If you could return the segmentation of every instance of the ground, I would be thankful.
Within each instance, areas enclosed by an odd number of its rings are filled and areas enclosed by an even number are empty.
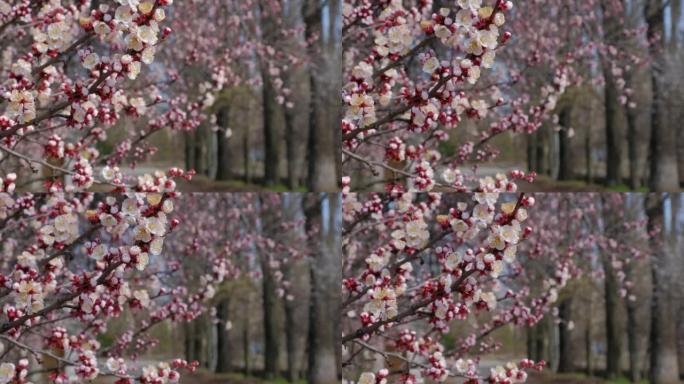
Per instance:
[[[631,382],[626,378],[620,378],[610,381],[594,377],[587,377],[586,375],[578,373],[564,374],[557,374],[548,372],[546,373],[531,375],[527,383],[532,384],[549,384],[553,383],[568,384],[628,384]],[[643,381],[639,384],[647,384],[647,381]]]
[[[279,379],[268,381],[254,377],[247,377],[241,374],[232,373],[228,374],[215,374],[200,372],[192,374],[184,374],[181,379],[180,383],[183,384],[287,384],[287,381],[283,379]]]

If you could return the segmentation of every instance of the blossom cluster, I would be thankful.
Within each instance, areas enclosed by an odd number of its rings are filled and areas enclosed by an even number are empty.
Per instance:
[[[353,382],[376,383],[386,382],[419,383],[426,379],[444,383],[449,377],[460,377],[470,383],[489,382],[502,383],[525,382],[528,371],[541,369],[545,363],[523,360],[496,367],[486,374],[481,371],[478,357],[496,350],[501,345],[491,338],[491,332],[503,326],[531,326],[550,314],[560,291],[576,273],[573,252],[562,253],[544,265],[553,270],[543,274],[543,290],[537,290],[533,280],[534,272],[525,270],[524,266],[536,241],[535,229],[529,224],[529,210],[536,205],[537,197],[486,192],[465,195],[417,194],[397,191],[385,194],[356,194],[343,190],[344,234],[343,289],[343,359],[350,367],[343,379]],[[465,330],[465,334],[452,349],[446,349],[439,339],[456,328]],[[392,361],[393,370],[384,369],[364,372],[365,366],[358,356],[377,360],[374,368],[383,361]]]
[[[141,72],[143,64],[152,64],[157,48],[170,34],[170,30],[162,25],[166,17],[166,9],[172,5],[172,0],[151,0],[129,1],[120,0],[111,4],[101,4],[93,9],[88,1],[72,4],[61,2],[20,2],[12,6],[5,4],[0,14],[5,21],[3,26],[4,38],[14,37],[17,44],[5,52],[3,59],[7,64],[0,73],[0,89],[8,104],[0,117],[2,130],[1,135],[4,155],[21,159],[32,165],[43,164],[62,176],[70,176],[70,187],[76,189],[89,189],[97,177],[92,170],[101,159],[96,144],[107,139],[104,127],[114,125],[125,110],[143,113],[147,102],[127,90],[127,81],[135,80]],[[74,73],[65,66],[74,54],[83,69]],[[51,180],[50,188],[64,188],[64,183]],[[40,158],[32,155],[41,152],[34,144],[28,145],[26,140],[43,146]],[[19,26],[21,20],[29,26],[25,29]],[[49,159],[48,163],[41,163],[42,158]]]
[[[237,240],[231,234],[239,233],[241,211],[236,207],[254,205],[255,195],[240,194],[231,199],[205,196],[183,197],[174,192],[127,193],[118,195],[80,194],[13,195],[2,193],[1,198],[6,225],[0,228],[3,243],[2,260],[17,260],[0,266],[0,351],[6,358],[0,369],[0,383],[28,383],[44,361],[30,361],[20,358],[24,352],[56,359],[60,365],[45,372],[51,383],[83,382],[102,376],[113,376],[118,384],[135,383],[177,383],[182,371],[194,371],[199,363],[176,360],[140,367],[132,362],[159,343],[147,332],[163,321],[181,322],[191,321],[212,308],[211,301],[223,282],[244,273],[258,277],[256,271],[240,271],[234,257],[253,249],[254,244],[282,257],[270,260],[271,273],[277,274],[284,294],[288,284],[279,270],[290,260],[295,260],[305,252],[284,242],[286,234],[299,231],[300,222],[281,221],[283,226],[253,235],[243,228],[244,237]],[[132,328],[118,335],[111,345],[103,347],[97,337],[107,331],[108,323],[127,311],[136,318]],[[191,210],[192,205],[205,200],[218,211],[213,227],[207,224],[212,220],[191,215],[205,215],[213,209]],[[243,217],[255,225],[261,210],[251,208]],[[183,270],[183,261],[193,259],[193,269]],[[277,195],[263,204],[280,204]],[[197,285],[178,284],[196,279]],[[182,225],[186,220],[199,226]],[[204,236],[195,235],[200,227]]]
[[[620,104],[633,108],[635,104],[633,85],[629,82],[636,70],[647,63],[644,27],[627,25],[616,33],[606,34],[604,20],[624,18],[625,5],[617,0],[602,4],[594,0],[571,5],[562,0],[517,2],[497,0],[477,0],[434,3],[430,1],[390,1],[379,3],[347,1],[344,10],[345,56],[343,100],[347,109],[341,124],[344,174],[353,179],[356,188],[383,183],[387,189],[400,187],[406,190],[429,191],[435,188],[446,191],[477,191],[479,165],[496,159],[500,154],[492,139],[504,134],[525,135],[534,133],[545,124],[572,139],[575,130],[570,126],[561,126],[558,116],[564,107],[560,101],[572,86],[602,87],[614,82]],[[585,75],[589,67],[604,75],[592,78]],[[598,57],[602,68],[595,65]]]
[[[498,49],[510,39],[511,33],[501,31],[506,21],[506,13],[513,9],[513,1],[496,1],[489,5],[482,1],[459,1],[454,8],[445,7],[433,12],[431,2],[419,2],[415,5],[391,0],[380,6],[345,4],[344,21],[349,27],[348,35],[358,38],[359,46],[350,46],[345,53],[347,63],[354,63],[344,71],[348,81],[342,92],[347,108],[342,124],[343,144],[348,157],[345,162],[365,163],[376,174],[376,165],[395,174],[395,178],[408,178],[409,190],[430,191],[440,179],[437,174],[443,172],[444,186],[456,190],[467,189],[465,181],[459,177],[457,164],[446,164],[437,147],[440,142],[449,140],[449,132],[458,126],[466,118],[478,120],[486,118],[490,110],[505,104],[499,93],[492,104],[474,92],[466,93],[467,87],[477,83],[484,69],[492,69]],[[462,160],[474,160],[481,148],[468,141],[463,148]],[[376,153],[373,138],[378,138],[386,149],[383,160],[375,161]],[[420,63],[421,75],[416,75],[410,66],[414,59]],[[373,26],[372,32],[353,28],[360,25]],[[488,140],[483,136],[482,143]]]

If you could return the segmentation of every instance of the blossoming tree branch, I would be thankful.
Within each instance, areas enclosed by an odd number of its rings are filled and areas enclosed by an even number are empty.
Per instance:
[[[380,186],[420,191],[467,191],[479,189],[480,169],[485,163],[493,163],[504,150],[498,143],[518,144],[517,136],[526,136],[528,163],[545,156],[534,145],[538,132],[549,127],[559,141],[558,165],[557,178],[568,179],[574,170],[570,161],[570,141],[576,131],[570,118],[573,94],[588,89],[607,90],[606,101],[614,115],[606,114],[607,151],[612,157],[612,143],[619,143],[615,126],[616,112],[637,108],[633,77],[650,62],[646,50],[657,42],[657,37],[647,39],[645,27],[626,17],[626,3],[618,0],[587,1],[582,3],[496,0],[420,1],[393,1],[373,2],[348,0],[344,9],[344,54],[345,58],[343,100],[346,110],[342,124],[343,170],[355,190],[365,190]],[[527,172],[508,166],[500,172],[514,181],[534,181],[537,170],[547,172],[545,167],[530,166]],[[605,20],[623,20],[622,30]],[[497,140],[498,136],[510,136],[513,141]]]
[[[502,106],[505,100],[499,99],[492,106],[485,100],[468,95],[468,89],[479,81],[482,71],[492,67],[499,47],[511,37],[510,32],[500,32],[506,21],[505,13],[513,8],[513,2],[498,0],[487,6],[480,1],[455,1],[452,7],[445,6],[432,14],[432,2],[422,2],[405,6],[402,2],[394,1],[377,4],[348,2],[345,11],[345,41],[365,42],[365,45],[349,43],[345,51],[348,62],[355,63],[345,71],[347,82],[344,88],[344,98],[348,111],[342,124],[346,174],[360,167],[380,177],[390,176],[388,180],[380,179],[391,185],[401,185],[393,181],[408,181],[407,188],[415,190],[430,190],[438,184],[449,189],[465,190],[469,181],[452,166],[447,168],[441,177],[435,175],[435,170],[444,160],[435,148],[463,118],[481,119],[486,117],[490,110]],[[493,135],[488,135],[477,142],[469,142],[458,149],[458,162],[462,163],[476,158],[483,159],[493,154],[483,146]],[[412,69],[415,61],[420,62],[420,74]],[[494,135],[506,129],[497,129]]]
[[[501,326],[533,324],[540,320],[570,276],[570,264],[563,258],[558,259],[557,272],[544,277],[545,290],[533,298],[529,289],[514,285],[521,279],[517,257],[519,245],[528,239],[534,229],[526,226],[527,209],[535,205],[535,198],[520,194],[513,200],[500,198],[499,193],[482,193],[460,196],[460,201],[449,201],[458,195],[416,195],[409,193],[365,196],[350,193],[345,195],[344,215],[343,306],[343,363],[355,376],[365,356],[385,362],[385,367],[361,373],[358,382],[371,384],[389,381],[409,383],[417,383],[426,378],[442,382],[451,376],[463,378],[472,383],[483,381],[506,383],[513,381],[524,382],[530,369],[542,369],[544,363],[525,359],[492,369],[489,375],[483,376],[478,367],[478,359],[469,358],[470,354],[481,355],[496,349],[496,343],[488,336]],[[458,342],[453,350],[446,350],[440,342],[440,335],[448,332],[454,322],[461,324],[477,324],[465,338]]]
[[[288,138],[289,177],[296,185],[304,176],[317,177],[326,172],[316,167],[332,167],[321,157],[330,153],[328,132],[312,122],[312,147],[325,149],[312,154],[312,175],[295,174],[298,158],[290,138],[303,133],[294,124],[305,125],[292,113],[308,104],[301,99],[293,76],[314,61],[320,32],[315,26],[322,14],[322,5],[307,7],[302,5],[288,11],[283,1],[186,1],[174,4],[172,0],[0,1],[0,45],[3,53],[0,66],[0,167],[4,190],[88,190],[92,188],[120,190],[139,186],[133,168],[152,159],[160,150],[153,140],[163,132],[176,139],[186,140],[186,153],[192,145],[211,146],[189,139],[208,131],[219,147],[215,155],[220,179],[230,178],[237,162],[230,149],[231,126],[230,111],[241,108],[231,98],[231,93],[262,91],[266,110],[273,114],[287,112],[288,135],[277,133],[275,118],[268,114],[262,135],[268,138],[265,143],[267,182],[279,183],[279,136]],[[173,165],[180,167],[185,157],[183,176],[190,179],[196,171],[209,175],[205,166],[212,154],[198,151],[194,154],[174,152]],[[246,177],[250,177],[250,146],[257,144],[247,131],[245,145]],[[325,188],[312,184],[311,190],[335,189],[329,185]],[[254,129],[255,121],[244,130]],[[304,21],[315,25],[309,29]],[[304,13],[311,8],[312,16]]]
[[[197,195],[180,196],[175,193],[160,193],[108,195],[102,194],[40,194],[10,195],[2,193],[0,197],[0,236],[3,243],[0,258],[0,384],[39,382],[62,383],[85,382],[100,377],[112,377],[115,383],[177,383],[182,372],[193,372],[200,363],[177,358],[153,362],[143,358],[161,342],[151,332],[161,324],[182,324],[208,315],[224,329],[231,320],[216,313],[213,300],[224,284],[241,276],[258,281],[267,280],[273,296],[294,299],[283,271],[310,251],[305,240],[292,246],[292,238],[304,238],[303,219],[278,216],[283,204],[279,194],[260,196],[255,194]],[[126,321],[124,330],[111,332],[109,325],[124,314],[136,321]],[[271,223],[263,223],[263,212],[273,212]],[[109,332],[111,341],[103,345],[101,336]]]
[[[676,277],[682,264],[670,248],[678,243],[672,239],[681,225],[681,195],[600,193],[580,193],[500,194],[496,192],[465,194],[413,193],[407,192],[357,194],[344,190],[342,317],[343,373],[346,381],[377,384],[389,382],[418,383],[426,381],[449,382],[452,378],[469,383],[513,383],[526,381],[530,372],[551,364],[550,370],[565,373],[579,371],[579,339],[586,343],[586,367],[595,367],[596,358],[605,353],[606,378],[622,375],[623,338],[629,340],[629,377],[639,379],[644,356],[650,355],[649,377],[655,382],[666,382],[676,375],[676,317],[667,314],[677,300],[665,292],[677,292]],[[606,352],[593,352],[591,344],[605,341]],[[527,336],[527,352],[523,354],[513,345],[526,343],[520,334]],[[648,323],[651,334],[670,335],[661,339],[647,336]],[[652,282],[643,281],[650,266]],[[605,328],[605,334],[595,335],[595,327]],[[500,362],[512,355],[519,357],[505,364]],[[626,324],[619,320],[624,305]],[[587,309],[596,315],[586,317]]]

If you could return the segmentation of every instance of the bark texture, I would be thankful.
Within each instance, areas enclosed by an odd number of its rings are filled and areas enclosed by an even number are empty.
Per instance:
[[[674,316],[673,308],[667,288],[671,282],[667,271],[671,267],[668,255],[660,244],[664,236],[653,236],[650,240],[652,250],[651,263],[652,284],[651,319],[649,343],[650,359],[649,379],[652,384],[672,384],[678,382],[678,373],[676,339],[676,329],[673,320]],[[646,209],[648,217],[648,232],[664,227],[664,203],[662,194],[653,193],[648,195],[646,202]]]
[[[334,300],[327,296],[331,294],[339,295],[339,289],[336,278],[337,271],[341,269],[341,259],[340,255],[341,247],[331,247],[332,238],[339,235],[330,232],[329,223],[321,223],[324,227],[328,227],[328,233],[324,231],[320,240],[325,246],[317,247],[313,243],[311,249],[319,249],[310,260],[310,281],[311,289],[309,319],[308,348],[308,362],[307,381],[311,384],[332,384],[338,382],[338,372],[337,351],[339,347],[338,337],[335,333],[334,323],[339,323],[339,307]],[[306,229],[312,228],[315,222],[325,220],[321,213],[320,202],[313,201],[306,210]],[[328,210],[328,215],[338,210],[339,205],[338,196],[332,195],[325,199],[329,205]]]
[[[217,157],[216,180],[231,180],[233,177],[232,167],[233,163],[233,155],[229,141],[226,137],[226,131],[229,127],[230,111],[229,107],[223,107],[217,114],[217,123],[220,128],[215,134],[217,143]]]
[[[216,372],[221,373],[231,372],[233,369],[232,358],[233,352],[231,346],[231,342],[229,338],[229,333],[226,329],[226,323],[229,319],[230,307],[230,299],[223,299],[216,307],[216,313],[219,321],[216,325],[217,343],[217,353]]]
[[[339,119],[337,113],[341,113],[341,109],[337,108],[331,109],[331,105],[326,105],[324,101],[330,98],[324,96],[329,92],[338,92],[337,81],[330,80],[342,75],[336,64],[341,59],[340,52],[331,52],[322,41],[320,45],[310,47],[310,57],[315,58],[310,65],[318,68],[310,68],[309,73],[310,94],[309,105],[309,134],[307,142],[308,173],[307,180],[307,188],[312,191],[337,191],[337,186],[339,181],[337,176],[338,168],[336,161],[339,144],[335,140],[335,130],[339,130]],[[322,3],[316,0],[304,0],[302,6],[302,12],[305,22],[305,35],[308,42],[322,33]],[[317,50],[322,49],[327,54],[321,55]],[[331,114],[338,118],[332,123]]]
[[[676,191],[679,186],[676,143],[676,136],[673,128],[668,125],[665,113],[665,108],[663,76],[664,64],[662,53],[663,44],[650,44],[649,49],[652,62],[651,67],[652,100],[651,115],[651,136],[649,144],[650,168],[649,189],[659,192]],[[659,37],[664,35],[664,7],[663,0],[648,0],[645,5],[644,11],[647,24],[647,39],[654,41]]]
[[[558,326],[559,334],[559,357],[558,372],[565,373],[573,371],[574,367],[571,339],[571,332],[568,325],[571,319],[572,313],[572,297],[568,297],[561,302],[559,306],[559,317],[561,321]]]

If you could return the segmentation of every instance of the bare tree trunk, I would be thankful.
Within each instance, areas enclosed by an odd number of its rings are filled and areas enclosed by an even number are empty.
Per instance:
[[[194,329],[193,322],[188,322],[184,324],[184,341],[185,357],[187,361],[192,361],[196,359],[196,356],[194,350],[194,340],[193,342],[194,334]]]
[[[339,119],[334,126],[330,126],[329,119],[325,117],[326,84],[321,80],[331,76],[339,76],[340,72],[333,73],[331,64],[336,58],[321,57],[320,53],[316,52],[316,47],[311,46],[310,57],[315,58],[309,70],[310,95],[309,104],[309,135],[307,145],[307,155],[308,167],[307,188],[312,191],[337,191],[338,182],[337,178],[336,149],[340,144],[335,142],[335,130],[339,130]],[[305,22],[305,35],[308,41],[321,34],[322,13],[321,3],[316,0],[303,0],[302,12]],[[321,49],[325,50],[325,46],[320,46]],[[329,84],[332,89],[335,84]]]
[[[204,135],[204,131],[202,126],[198,126],[194,133],[194,141],[195,146],[194,153],[194,163],[195,169],[198,174],[205,175],[207,174],[205,167],[206,161],[204,147],[205,141]]]
[[[194,169],[196,168],[195,159],[195,148],[196,150],[195,143],[194,132],[185,132],[184,135],[185,157],[185,166],[187,170]]]
[[[539,359],[536,355],[535,340],[535,326],[528,326],[526,329],[526,345],[527,355],[531,360],[536,361]]]
[[[606,146],[606,185],[613,186],[621,183],[622,179],[621,174],[621,158],[622,156],[620,135],[618,125],[618,114],[621,108],[619,104],[616,84],[610,69],[607,65],[604,65],[605,91],[604,99],[605,107]]]
[[[297,329],[295,315],[295,305],[292,301],[285,300],[284,306],[285,308],[285,324],[286,338],[287,360],[287,380],[291,383],[296,383],[299,379],[299,372],[297,338],[296,331]]]
[[[674,316],[668,292],[670,282],[667,272],[671,267],[667,252],[662,244],[664,237],[661,232],[661,236],[652,236],[649,241],[652,251],[651,262],[652,282],[651,325],[649,342],[650,358],[650,364],[649,379],[652,384],[669,384],[678,382],[678,373],[676,339],[676,328],[673,320]],[[662,195],[652,193],[647,196],[646,203],[646,211],[648,218],[648,232],[654,231],[659,228],[664,229],[664,212]]]
[[[527,149],[527,161],[528,171],[533,172],[538,172],[537,165],[537,156],[536,152],[537,148],[537,136],[536,132],[526,135]]]
[[[271,79],[265,67],[262,71],[262,77],[263,81],[262,90],[263,120],[264,150],[265,154],[264,162],[264,180],[265,184],[271,186],[279,183],[279,163],[280,159],[279,148],[280,144],[275,120],[278,106],[275,100],[275,91],[271,83]]]
[[[605,118],[606,150],[606,178],[605,183],[610,186],[622,183],[621,167],[622,155],[622,145],[621,134],[619,125],[619,115],[621,108],[618,98],[618,91],[616,83],[612,73],[612,69],[604,58],[602,66],[605,83],[604,92]],[[604,36],[605,44],[612,44],[616,29],[620,27],[616,23],[616,15],[612,13],[607,5],[602,0],[601,9],[603,18]]]
[[[606,320],[605,325],[607,349],[606,360],[606,378],[611,379],[618,378],[621,374],[621,368],[620,364],[622,355],[622,333],[619,331],[620,327],[618,320],[619,316],[618,311],[618,290],[616,278],[608,257],[608,255],[602,255],[604,270],[604,289]]]
[[[670,31],[669,50],[671,54],[678,55],[680,46],[680,33],[679,31],[681,15],[681,0],[670,0]],[[676,129],[677,151],[677,157],[679,180],[680,184],[684,183],[684,134],[682,129]],[[669,122],[677,128],[681,117],[680,105],[675,102],[670,108],[670,114],[672,117]],[[682,366],[681,369],[684,375],[684,366]],[[683,360],[681,365],[684,365],[684,360]]]
[[[341,322],[335,320],[341,318],[342,314],[342,298],[341,291],[338,286],[338,282],[342,282],[342,235],[341,231],[342,223],[342,196],[339,194],[329,194],[329,231],[327,239],[327,253],[330,255],[327,262],[330,268],[328,284],[326,301],[329,303],[329,316],[332,321],[332,345],[335,352],[336,373],[338,380],[341,379],[342,369],[342,349],[336,346],[342,346],[342,335]]]
[[[679,182],[680,184],[684,183],[684,130],[678,128],[677,133],[677,152],[678,166]]]
[[[679,29],[680,25],[679,24],[681,17],[681,0],[669,0],[670,6],[670,34],[669,49],[672,51],[676,51],[679,45]]]
[[[564,109],[560,112],[559,123],[562,129],[558,132],[559,138],[559,165],[558,180],[570,180],[572,177],[572,163],[570,160],[570,140],[568,131],[571,123],[571,106],[562,108]]]
[[[569,328],[569,322],[571,321],[572,311],[572,297],[568,297],[561,302],[559,306],[559,317],[561,321],[558,326],[559,334],[559,359],[558,372],[565,373],[573,371],[574,367],[571,340],[571,332]]]
[[[233,156],[228,138],[226,138],[226,130],[229,129],[230,110],[228,107],[224,107],[217,113],[217,123],[220,128],[216,133],[217,147],[217,163],[216,180],[231,180],[233,176],[232,170]]]
[[[593,341],[592,328],[592,316],[586,316],[585,333],[585,348],[586,368],[586,372],[587,376],[593,376],[594,371],[592,341]],[[592,313],[593,299],[593,295],[590,291],[589,304],[588,313]]]
[[[332,288],[336,273],[334,268],[341,268],[341,257],[334,260],[339,252],[327,248],[323,242],[329,234],[322,234],[323,240],[311,239],[311,247],[313,254],[310,264],[311,293],[310,302],[308,342],[308,364],[307,381],[311,384],[332,384],[338,382],[337,373],[337,354],[338,344],[333,323],[339,322],[339,314],[335,317],[330,315],[332,311],[327,296]],[[315,201],[306,208],[306,222],[307,232],[312,228],[315,222],[322,219],[320,202]],[[334,200],[337,205],[337,195],[331,195],[327,197],[331,212],[335,208],[329,200]]]
[[[542,322],[537,323],[535,331],[535,338],[534,342],[535,354],[537,360],[545,360],[547,355],[545,352],[545,340],[547,336],[546,323],[542,321]]]
[[[628,133],[627,135],[628,145],[629,171],[629,185],[630,189],[635,190],[641,186],[639,175],[638,149],[636,111],[628,106],[626,109],[626,113]]]
[[[229,334],[226,325],[229,320],[230,306],[230,299],[225,299],[220,301],[216,308],[217,317],[219,321],[216,325],[217,337],[217,359],[216,372],[221,373],[231,372],[233,368],[232,363],[232,346],[229,338]]]
[[[629,355],[629,378],[631,382],[636,383],[641,380],[641,362],[640,343],[638,321],[638,312],[637,299],[634,293],[634,298],[632,299],[631,295],[626,298],[627,326],[627,335]],[[624,270],[627,280],[632,281],[636,278],[635,274],[635,261],[627,263]]]
[[[243,140],[243,175],[245,183],[251,183],[252,179],[251,170],[251,164],[250,157],[251,159],[250,150],[251,146],[250,145],[250,138],[249,129],[245,129]]]
[[[640,369],[640,360],[641,358],[639,348],[637,316],[637,310],[636,303],[628,300],[627,305],[627,331],[629,355],[629,377],[631,382],[635,383],[640,381],[641,374]]]
[[[276,312],[276,306],[275,281],[265,256],[262,256],[262,286],[264,343],[265,344],[264,357],[264,374],[267,379],[273,379],[279,375],[279,336]]]
[[[629,166],[628,185],[630,189],[635,190],[641,186],[641,179],[639,173],[639,145],[637,128],[637,114],[636,109],[626,105],[624,108],[627,130],[626,134]],[[622,6],[626,8],[625,18],[629,20],[640,20],[639,13],[640,11],[638,7],[627,7],[627,0],[621,0]],[[627,70],[624,77],[626,88],[630,89],[634,89],[634,80],[637,75],[636,69]],[[626,43],[630,45],[630,50],[635,43],[634,39],[629,37],[622,37]],[[629,23],[622,28],[634,28],[633,24]]]
[[[250,335],[249,326],[250,322],[249,320],[249,316],[245,316],[243,331],[243,359],[244,371],[247,376],[251,375],[251,364],[250,343],[251,338]]]
[[[684,294],[680,285],[678,293],[679,295],[678,306],[679,306],[676,318],[676,325],[677,352],[678,358],[679,376],[684,378]],[[682,285],[681,281],[679,284]]]
[[[593,183],[593,169],[592,154],[591,135],[591,131],[592,130],[588,129],[586,134],[585,141],[585,168],[586,166],[585,172],[586,182],[589,184]]]
[[[200,364],[200,366],[205,367],[207,366],[207,352],[205,348],[206,345],[205,340],[205,329],[204,324],[205,318],[201,316],[190,322],[190,327],[186,329],[186,337],[186,341],[189,345],[189,355],[192,360],[197,360]]]
[[[547,145],[546,133],[544,131],[544,126],[542,126],[535,133],[536,137],[537,135],[536,142],[537,146],[536,153],[536,157],[537,173],[542,174],[549,174],[549,169],[547,159],[547,153],[546,149]]]
[[[677,162],[676,139],[674,132],[666,123],[665,108],[663,97],[664,88],[662,81],[664,64],[661,51],[664,44],[649,44],[649,49],[652,61],[651,68],[651,78],[653,98],[651,112],[651,136],[649,146],[650,173],[649,188],[653,191],[674,191],[679,189]],[[644,8],[645,16],[648,25],[647,36],[650,41],[657,41],[664,33],[663,0],[648,0]]]
[[[335,95],[337,91],[342,88],[342,33],[340,19],[341,21],[341,0],[328,0],[328,7],[329,13],[328,20],[335,21],[329,23],[330,37],[327,57],[330,69],[328,73],[332,74],[328,95]],[[334,131],[332,147],[334,151],[335,171],[335,179],[339,188],[341,186],[342,168],[342,131],[339,126],[343,116],[343,109],[339,97],[328,97],[330,112],[330,129]]]
[[[672,220],[671,231],[672,238],[671,242],[672,256],[674,262],[673,269],[675,276],[684,276],[684,253],[682,253],[683,236],[681,217],[682,201],[683,195],[678,193],[671,196],[671,216]],[[672,290],[673,292],[675,306],[674,310],[676,311],[675,316],[677,348],[679,373],[680,377],[684,377],[684,284],[681,279],[675,279],[674,285]]]
[[[601,260],[604,273],[604,289],[605,311],[606,316],[605,327],[607,348],[606,357],[606,378],[611,379],[617,378],[621,375],[622,339],[621,325],[619,321],[620,315],[618,314],[619,308],[618,284],[615,272],[612,266],[612,261],[609,254],[605,253],[601,253]],[[611,220],[609,220],[608,213],[604,211],[604,217],[606,222],[603,226],[609,226],[613,224]],[[604,227],[604,231],[608,230]]]
[[[289,108],[285,108],[284,112],[285,124],[286,153],[287,167],[287,187],[291,190],[296,190],[299,186],[299,171],[298,173],[299,165],[297,160],[297,156],[299,149],[299,141],[297,137],[294,121],[293,111]]]

